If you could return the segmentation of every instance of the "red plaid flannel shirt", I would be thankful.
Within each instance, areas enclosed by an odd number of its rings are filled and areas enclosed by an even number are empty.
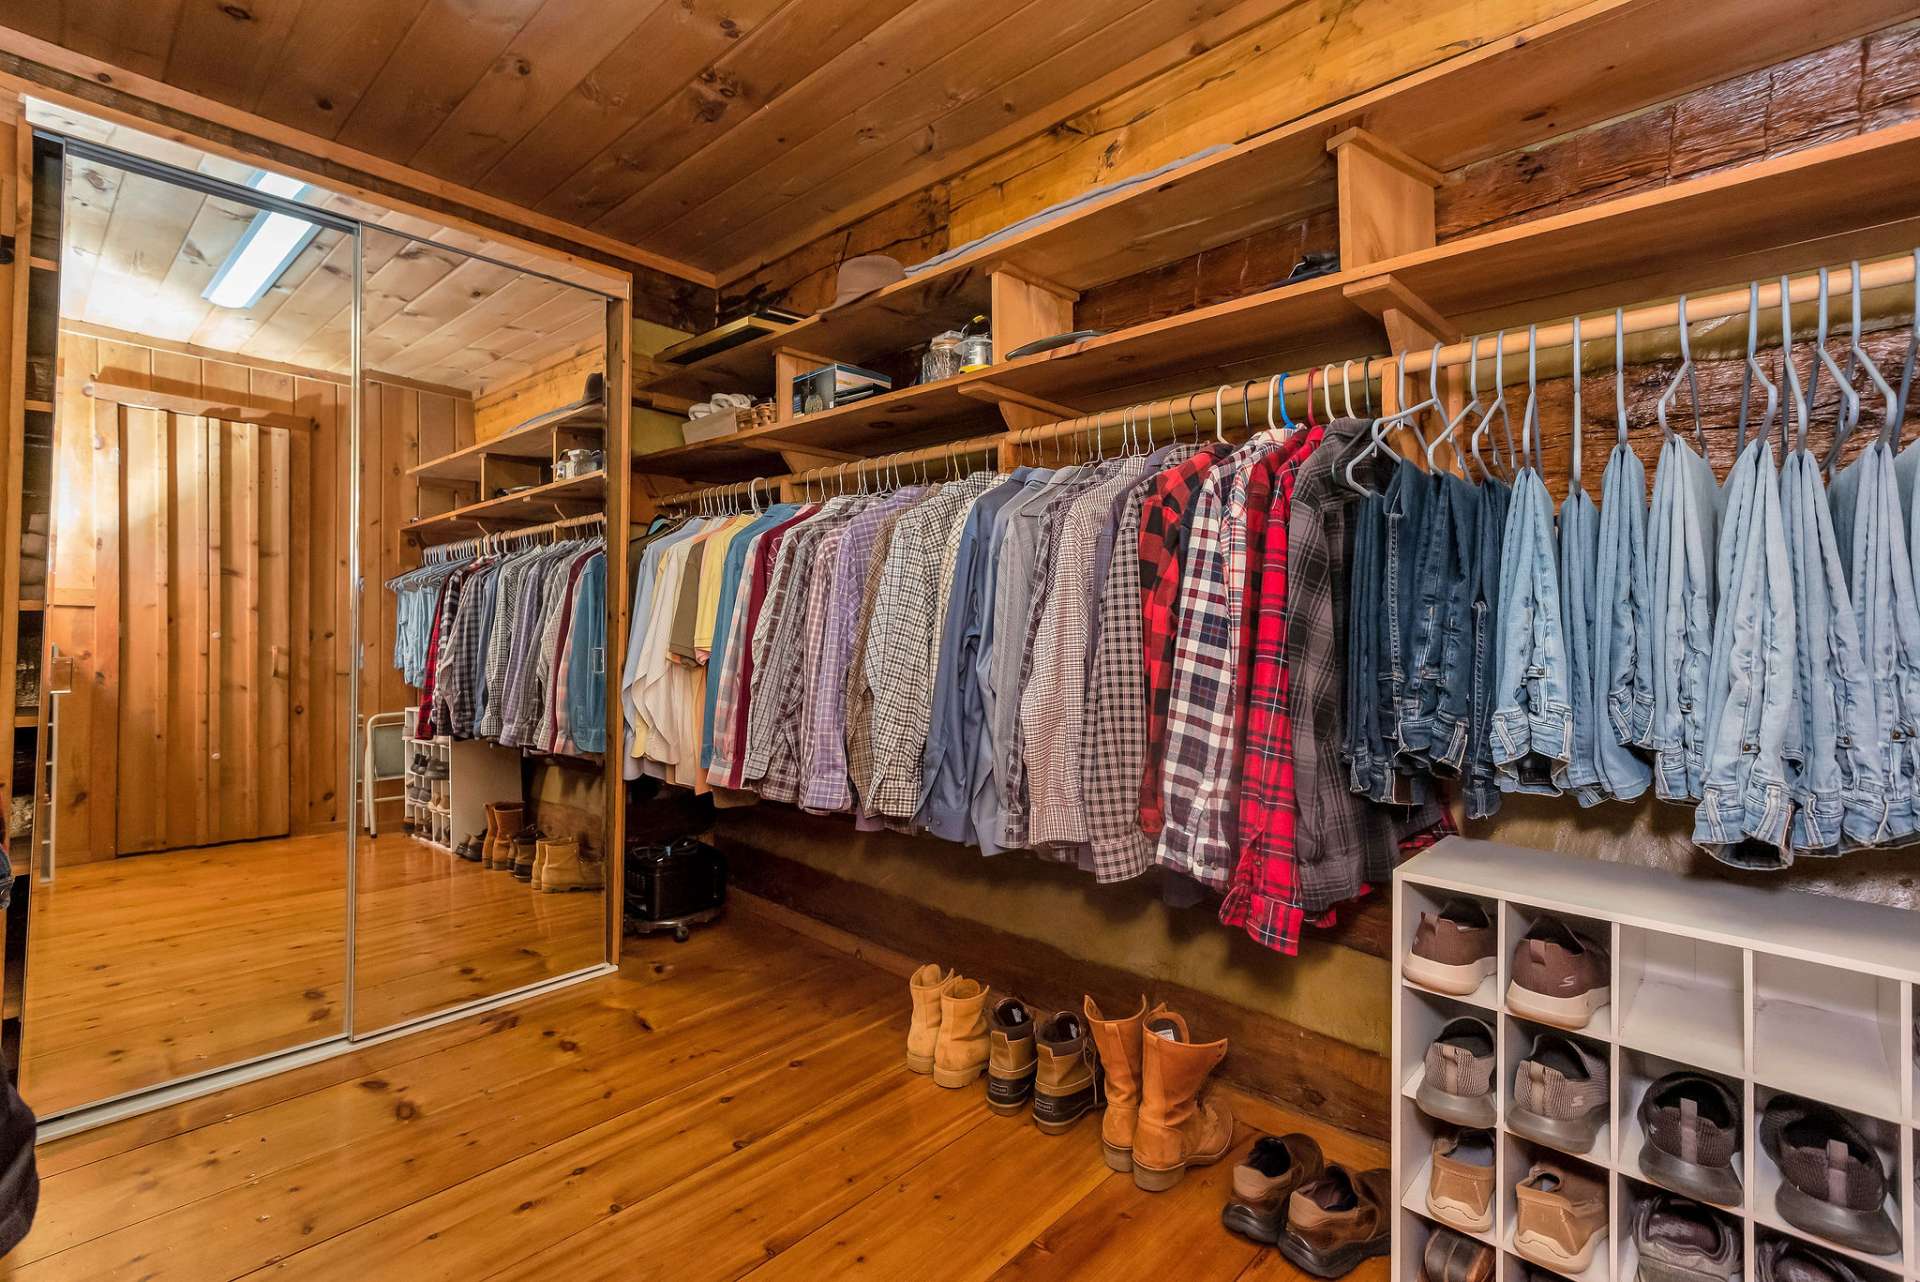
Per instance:
[[[1239,823],[1239,857],[1232,885],[1219,911],[1222,924],[1238,926],[1266,946],[1288,954],[1296,952],[1305,917],[1299,898],[1293,847],[1296,814],[1285,645],[1287,527],[1298,466],[1320,444],[1324,431],[1317,427],[1295,437],[1286,449],[1272,457],[1280,470],[1273,487],[1273,500],[1257,534],[1249,527],[1248,639],[1241,652],[1246,661]]]
[[[1176,615],[1185,550],[1187,517],[1206,475],[1231,448],[1214,444],[1155,477],[1142,505],[1138,546],[1142,600],[1143,658],[1147,707],[1147,732],[1138,816],[1142,832],[1157,836],[1164,826],[1161,787],[1173,682],[1174,656],[1178,632]]]

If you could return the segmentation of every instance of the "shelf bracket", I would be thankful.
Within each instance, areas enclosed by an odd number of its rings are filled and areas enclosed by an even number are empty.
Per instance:
[[[955,388],[961,395],[998,406],[1008,430],[1019,430],[1082,415],[1081,410],[986,381],[975,381]]]

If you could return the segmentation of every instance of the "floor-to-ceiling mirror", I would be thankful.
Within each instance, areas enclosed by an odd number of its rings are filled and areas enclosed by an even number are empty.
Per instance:
[[[365,1033],[600,964],[606,956],[604,752],[607,462],[605,377],[608,301],[601,295],[437,244],[366,226],[363,232],[361,537],[366,653],[359,704],[379,777],[356,841],[353,1031]]]
[[[20,1074],[22,1091],[43,1117],[341,1035],[348,1019],[348,868],[342,824],[348,802],[348,637],[354,225],[298,205],[304,184],[257,168],[206,158],[198,172],[218,187],[75,147],[65,152],[58,238],[59,330],[45,611],[47,672],[63,674],[50,694],[47,810],[33,859]]]

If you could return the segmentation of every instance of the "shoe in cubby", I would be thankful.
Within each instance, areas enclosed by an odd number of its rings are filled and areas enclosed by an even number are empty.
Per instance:
[[[1524,1260],[1576,1282],[1600,1282],[1608,1276],[1610,1263],[1606,1245],[1609,1228],[1609,1176],[1606,1170],[1553,1151],[1509,1140],[1505,1175],[1511,1186],[1502,1192],[1506,1200],[1507,1249]]]
[[[1673,1060],[1636,1051],[1621,1052],[1620,1115],[1620,1170],[1624,1175],[1712,1205],[1739,1211],[1747,1203],[1743,1185],[1745,1129],[1741,1084]]]
[[[1444,994],[1489,1010],[1497,1008],[1498,924],[1496,905],[1471,897],[1446,895],[1412,884],[1405,888],[1405,918],[1412,923],[1410,940],[1402,963],[1402,974],[1408,982],[1430,992]]]
[[[1504,1117],[1508,1130],[1522,1139],[1585,1160],[1605,1165],[1611,1159],[1610,1117],[1612,1109],[1610,1048],[1604,1043],[1549,1027],[1507,1017],[1504,1044]]]
[[[1736,1282],[1743,1277],[1744,1230],[1739,1218],[1709,1205],[1630,1178],[1621,1182],[1619,1261],[1618,1278],[1630,1282]]]
[[[1671,933],[1622,925],[1618,938],[1618,1041],[1624,1047],[1737,1077],[1746,1071],[1742,950]]]
[[[1898,1275],[1888,1270],[1841,1255],[1808,1239],[1760,1225],[1756,1228],[1754,1256],[1748,1275],[1757,1282],[1896,1282]]]
[[[1899,1125],[1793,1094],[1762,1088],[1756,1095],[1753,1213],[1756,1222],[1827,1247],[1838,1254],[1889,1270],[1901,1267],[1908,1181],[1892,1175],[1899,1170]]]
[[[1564,916],[1509,903],[1506,930],[1509,953],[1504,1002],[1506,1010],[1513,1015],[1567,1031],[1584,1032],[1603,1038],[1611,1037],[1611,926],[1607,923]]]
[[[1498,1081],[1496,1015],[1459,999],[1443,997],[1406,985],[1401,992],[1399,1018],[1395,1033],[1400,1042],[1400,1060],[1404,1074],[1400,1092],[1439,1120],[1466,1126],[1491,1127],[1497,1122],[1500,1085]]]

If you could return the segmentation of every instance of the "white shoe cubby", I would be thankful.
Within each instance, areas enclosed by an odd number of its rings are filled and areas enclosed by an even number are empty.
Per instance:
[[[407,710],[404,743],[406,759],[406,819],[413,836],[449,852],[468,835],[486,832],[485,804],[521,800],[520,753],[483,740],[454,740],[446,736],[415,738],[417,709]],[[438,779],[415,769],[417,761],[445,763],[447,777]],[[416,789],[426,792],[425,799],[415,799]]]
[[[1740,1235],[1742,1278],[1753,1279],[1756,1245],[1778,1238],[1799,1240],[1841,1256],[1868,1282],[1920,1282],[1920,1217],[1914,1206],[1920,1163],[1920,1073],[1916,1073],[1916,986],[1920,986],[1920,915],[1889,907],[1772,888],[1764,880],[1693,878],[1454,836],[1409,860],[1395,874],[1394,1116],[1393,1179],[1399,1202],[1391,1272],[1394,1282],[1418,1282],[1422,1248],[1437,1223],[1425,1208],[1431,1142],[1450,1126],[1425,1115],[1416,1102],[1427,1045],[1449,1019],[1465,1014],[1483,1019],[1496,1031],[1495,1225],[1476,1237],[1495,1248],[1495,1282],[1524,1282],[1557,1274],[1513,1253],[1517,1186],[1535,1157],[1550,1157],[1602,1178],[1610,1197],[1608,1238],[1575,1282],[1633,1282],[1638,1269],[1630,1232],[1635,1208],[1663,1190],[1639,1162],[1646,1142],[1636,1112],[1650,1084],[1669,1073],[1689,1069],[1720,1080],[1740,1103],[1743,1123],[1734,1165],[1742,1184],[1738,1205],[1714,1208]],[[1546,1026],[1509,1010],[1506,997],[1512,951],[1534,921],[1555,916],[1607,948],[1611,959],[1610,999],[1582,1030],[1561,1030],[1591,1049],[1609,1067],[1610,1114],[1588,1152],[1567,1154],[1512,1133],[1507,1121],[1515,1070]],[[1898,1252],[1871,1257],[1790,1225],[1774,1205],[1782,1177],[1759,1143],[1759,1119],[1768,1102],[1781,1092],[1799,1095],[1842,1111],[1874,1145],[1889,1176],[1888,1214],[1902,1237]],[[1465,997],[1434,993],[1405,978],[1402,967],[1420,915],[1457,896],[1479,900],[1497,930],[1496,975]]]

